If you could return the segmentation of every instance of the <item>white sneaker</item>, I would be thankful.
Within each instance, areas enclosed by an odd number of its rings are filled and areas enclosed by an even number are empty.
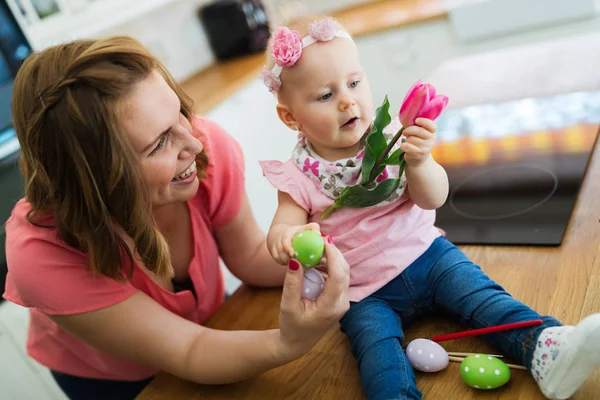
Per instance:
[[[600,312],[587,317],[574,326],[551,327],[543,330],[538,339],[532,362],[532,373],[544,395],[550,399],[567,399],[575,393],[590,375],[600,368]]]

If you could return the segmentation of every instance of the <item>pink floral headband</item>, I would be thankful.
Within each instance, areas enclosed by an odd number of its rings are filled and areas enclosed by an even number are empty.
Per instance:
[[[352,40],[352,38],[347,32],[340,30],[336,21],[330,17],[326,19],[319,20],[310,24],[308,29],[309,35],[302,38],[299,32],[285,27],[278,28],[273,34],[270,44],[271,48],[271,53],[275,61],[275,65],[271,70],[264,66],[261,72],[261,78],[272,93],[278,92],[281,86],[280,75],[284,67],[291,67],[297,62],[302,53],[303,49],[317,42],[329,41],[337,37],[342,37]]]

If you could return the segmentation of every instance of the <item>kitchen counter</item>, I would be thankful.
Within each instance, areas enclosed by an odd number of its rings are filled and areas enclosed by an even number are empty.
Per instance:
[[[337,19],[355,38],[408,25],[439,19],[448,18],[448,7],[443,0],[380,0],[333,12],[331,16]],[[264,63],[264,54],[260,53],[224,62],[216,62],[184,81],[181,85],[184,91],[193,98],[195,105],[195,111],[200,114],[204,114],[223,101],[257,77]]]

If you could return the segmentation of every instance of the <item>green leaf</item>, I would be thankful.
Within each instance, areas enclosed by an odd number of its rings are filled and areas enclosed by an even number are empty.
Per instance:
[[[388,198],[393,192],[397,190],[400,184],[400,179],[388,179],[378,184],[374,189],[368,189],[361,185],[358,185],[344,188],[336,202],[338,202],[340,207],[348,207],[352,208],[369,207],[377,204]]]
[[[387,95],[386,95],[383,102],[381,106],[376,110],[375,117],[373,124],[377,127],[380,132],[383,132],[383,129],[389,125],[391,121],[391,117],[389,113],[390,104]]]
[[[406,164],[405,163],[404,157],[402,156],[400,163],[398,179],[401,179],[405,169]]]
[[[379,177],[385,168],[385,165],[381,165],[376,169],[378,170],[373,169],[371,173],[375,176],[374,177],[369,183],[373,183],[375,182],[377,177]]]
[[[401,186],[401,178],[404,168],[404,162],[400,167],[400,177],[395,179],[388,179],[379,183],[374,189],[368,189],[361,185],[357,185],[344,188],[332,206],[331,206],[321,214],[321,219],[325,219],[330,216],[333,212],[343,208],[360,208],[373,206],[382,202],[388,198],[392,194]]]
[[[404,156],[404,152],[402,149],[398,148],[398,149],[394,151],[391,155],[384,160],[383,164],[386,165],[399,165],[403,162]]]
[[[367,137],[366,142],[365,152],[362,163],[362,180],[361,184],[366,184],[373,181],[380,174],[376,174],[373,178],[372,170],[376,161],[385,149],[387,145],[387,141],[383,133],[383,129],[391,122],[391,118],[389,114],[389,109],[390,105],[387,96],[386,96],[382,105],[376,110],[375,119],[371,127],[371,131]]]

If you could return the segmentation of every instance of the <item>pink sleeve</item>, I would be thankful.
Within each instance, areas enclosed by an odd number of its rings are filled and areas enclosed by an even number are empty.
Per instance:
[[[128,282],[119,282],[101,275],[93,274],[89,268],[87,256],[54,239],[55,233],[48,235],[44,233],[40,235],[32,234],[37,229],[46,228],[12,229],[7,225],[7,241],[6,252],[8,272],[4,297],[8,300],[23,306],[35,308],[44,313],[52,315],[76,314],[105,308],[123,301],[135,293],[136,289]],[[56,231],[48,230],[47,234]],[[29,224],[23,220],[21,224]]]
[[[279,191],[287,193],[301,207],[310,214],[312,209],[311,197],[306,188],[305,184],[314,185],[312,181],[301,172],[291,159],[284,163],[277,161],[261,161],[260,163],[264,175],[271,184]]]
[[[213,226],[217,228],[225,226],[235,219],[239,212],[245,195],[244,158],[241,148],[238,142],[214,122],[199,117],[194,120],[194,128],[201,135],[209,160],[209,166],[207,172],[207,178],[202,181],[208,195],[208,211]]]

